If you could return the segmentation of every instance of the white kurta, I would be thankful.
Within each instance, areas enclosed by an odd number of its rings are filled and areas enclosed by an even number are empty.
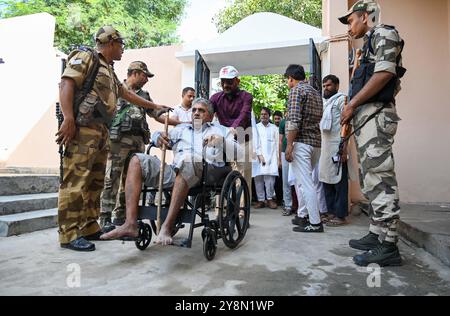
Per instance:
[[[256,155],[262,155],[266,161],[266,165],[264,167],[258,160],[255,162],[253,162],[252,172],[252,176],[254,177],[263,175],[278,176],[278,163],[279,141],[279,130],[274,124],[268,123],[267,127],[261,123],[256,124],[256,133],[252,133],[258,135],[255,139],[255,149]]]
[[[323,120],[326,120],[326,115],[331,120],[330,129],[321,131],[322,139],[321,155],[319,165],[319,178],[321,182],[329,184],[336,184],[341,181],[342,173],[342,167],[339,171],[338,175],[337,170],[338,164],[333,163],[332,157],[336,155],[339,150],[341,126],[340,122],[341,118],[341,114],[344,108],[345,98],[344,94],[339,93],[328,100],[324,102],[324,116]],[[348,161],[348,166],[350,175],[353,175],[352,165],[352,161]],[[330,111],[329,117],[325,112]]]

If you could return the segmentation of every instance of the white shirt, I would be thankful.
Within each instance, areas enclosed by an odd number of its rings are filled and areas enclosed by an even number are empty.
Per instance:
[[[192,120],[192,107],[187,110],[180,104],[174,109],[173,114],[173,118],[178,120],[182,122],[191,122]]]
[[[337,170],[338,164],[333,163],[332,158],[334,156],[338,153],[341,136],[340,138],[341,127],[340,122],[341,114],[344,109],[345,103],[345,94],[339,93],[324,102],[325,114],[327,118],[322,120],[321,125],[321,134],[322,138],[321,155],[319,165],[319,177],[320,181],[329,184],[336,184],[341,181],[342,173],[342,167],[337,174]],[[328,128],[323,129],[325,120],[328,120],[327,126]]]
[[[174,161],[175,167],[180,167],[184,159],[184,154],[190,154],[199,158],[199,162],[202,162],[203,150],[203,141],[208,137],[214,135],[222,136],[224,141],[216,146],[206,147],[205,152],[205,160],[216,167],[222,167],[225,165],[224,156],[224,151],[225,149],[227,159],[233,159],[236,152],[238,157],[242,156],[241,148],[234,139],[234,135],[230,132],[228,128],[216,123],[207,123],[203,124],[202,128],[194,128],[192,124],[186,124],[178,124],[175,128],[169,131],[170,144],[174,154]],[[154,132],[152,139],[153,143],[156,144],[161,132]]]
[[[278,163],[279,141],[279,130],[273,123],[268,123],[266,127],[263,123],[258,123],[256,126],[256,133],[253,133],[258,135],[255,144],[255,149],[256,155],[262,155],[265,160],[266,164],[264,167],[258,160],[255,162],[253,162],[252,175],[254,177],[262,175],[267,175],[278,176]]]

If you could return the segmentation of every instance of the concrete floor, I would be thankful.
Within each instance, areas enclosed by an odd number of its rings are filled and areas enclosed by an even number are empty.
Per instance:
[[[173,246],[162,247],[153,244],[144,252],[135,249],[134,243],[117,241],[96,243],[97,251],[90,253],[79,253],[59,248],[55,228],[14,237],[0,238],[0,295],[170,295],[195,296],[199,295],[246,296],[349,295],[450,295],[450,269],[428,253],[403,241],[399,243],[405,266],[373,270],[356,267],[350,258],[358,252],[347,247],[348,239],[362,237],[367,231],[367,216],[351,217],[351,225],[338,228],[326,228],[325,234],[301,234],[292,232],[291,218],[282,217],[279,210],[262,209],[252,212],[251,226],[241,246],[234,250],[227,249],[219,240],[216,258],[210,263],[203,256],[200,229],[196,229],[192,249],[184,249]],[[75,286],[77,280],[73,264],[80,266],[79,287]],[[177,238],[187,235],[187,228],[177,234]]]

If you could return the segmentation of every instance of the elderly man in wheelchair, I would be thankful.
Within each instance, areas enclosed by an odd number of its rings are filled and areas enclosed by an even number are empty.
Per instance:
[[[217,123],[212,123],[214,112],[213,106],[208,100],[200,98],[194,101],[192,107],[192,124],[181,124],[170,131],[168,135],[163,132],[153,133],[152,141],[159,147],[164,144],[174,152],[174,164],[165,166],[163,181],[163,186],[165,190],[172,188],[169,207],[163,224],[157,238],[156,243],[164,245],[172,244],[174,231],[181,222],[180,210],[189,209],[194,210],[193,221],[188,221],[191,225],[191,239],[192,230],[195,225],[195,213],[203,219],[201,225],[210,231],[215,230],[215,234],[202,233],[203,240],[209,236],[204,235],[214,235],[211,242],[216,242],[216,238],[222,238],[228,247],[233,248],[242,240],[248,225],[250,206],[248,187],[243,177],[236,171],[232,172],[226,160],[243,159],[243,153],[241,148],[227,128]],[[128,168],[125,187],[126,207],[126,220],[125,224],[116,228],[110,232],[100,237],[105,240],[111,239],[138,238],[140,229],[138,219],[151,218],[142,216],[139,204],[143,182],[145,187],[158,188],[160,173],[160,161],[157,157],[144,154],[134,154],[131,159]],[[218,221],[210,222],[205,214],[205,205],[206,197],[211,190],[220,193]],[[245,211],[244,222],[235,214],[241,214]],[[194,197],[195,203],[189,203],[188,196]],[[237,231],[238,235],[237,239],[233,235]]]

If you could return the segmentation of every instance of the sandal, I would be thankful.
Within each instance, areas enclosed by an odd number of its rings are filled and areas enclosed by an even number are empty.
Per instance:
[[[331,220],[335,219],[335,215],[329,214],[321,214],[320,217],[322,222],[325,223],[329,222]]]
[[[345,220],[343,220],[336,218],[330,220],[325,224],[328,226],[333,227],[337,227],[346,225],[349,223]]]

